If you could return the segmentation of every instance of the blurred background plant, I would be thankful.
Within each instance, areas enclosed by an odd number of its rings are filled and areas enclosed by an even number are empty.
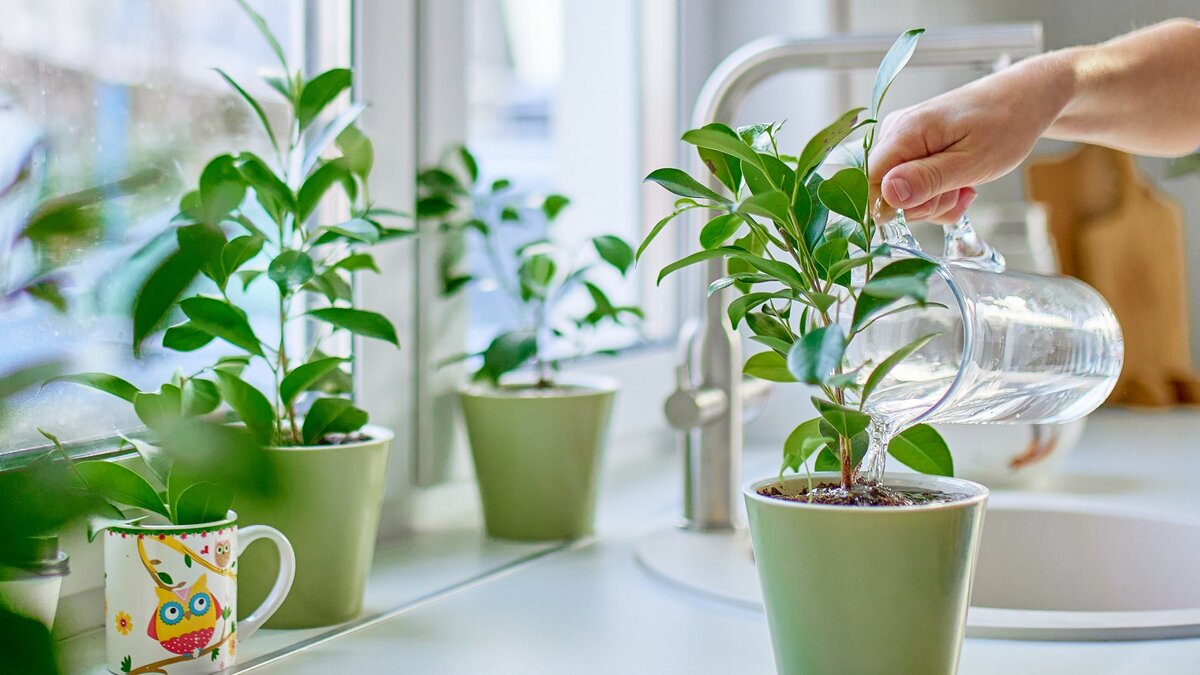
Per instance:
[[[633,265],[634,253],[628,242],[612,233],[591,237],[587,248],[577,251],[553,240],[547,231],[571,201],[561,194],[536,195],[525,192],[508,178],[486,180],[473,153],[463,145],[452,148],[438,166],[424,168],[418,175],[417,217],[436,223],[442,245],[438,261],[443,296],[453,296],[474,282],[499,295],[512,307],[517,326],[497,333],[484,351],[454,355],[442,363],[482,357],[473,378],[498,384],[504,375],[532,362],[537,374],[536,386],[543,388],[554,386],[554,372],[565,362],[606,350],[590,350],[589,342],[598,327],[608,322],[622,324],[644,318],[641,308],[613,303],[605,289],[601,269],[606,267],[623,278]],[[487,276],[473,276],[463,270],[469,237],[476,237],[488,263]],[[569,305],[568,297],[585,292],[589,302],[582,311]]]

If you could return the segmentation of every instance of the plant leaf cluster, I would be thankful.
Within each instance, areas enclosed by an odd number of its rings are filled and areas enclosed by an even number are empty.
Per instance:
[[[350,359],[327,356],[317,346],[303,354],[289,354],[286,336],[295,321],[322,325],[325,337],[337,330],[398,345],[396,330],[384,315],[354,306],[351,283],[353,273],[380,271],[368,248],[413,233],[387,223],[402,214],[373,204],[367,185],[374,159],[372,143],[357,123],[363,104],[335,105],[351,89],[352,71],[337,67],[307,78],[292,67],[262,17],[238,0],[279,60],[282,73],[265,76],[266,83],[286,104],[286,120],[273,122],[258,99],[220,68],[217,73],[252,112],[271,149],[267,158],[248,151],[220,154],[206,164],[195,187],[183,195],[170,228],[177,245],[149,275],[137,293],[132,309],[134,354],[139,354],[144,341],[160,333],[163,348],[188,353],[220,340],[236,349],[237,355],[222,358],[188,376],[178,375],[155,392],[132,391],[108,376],[93,373],[77,376],[74,381],[129,400],[149,428],[166,418],[192,418],[228,405],[260,443],[320,445],[329,435],[355,433],[367,422],[367,414],[336,395],[348,392]],[[276,321],[270,334],[263,336],[252,324],[241,294],[256,284],[270,286],[277,297]],[[264,393],[241,377],[244,369],[254,361],[265,365],[272,375],[272,389]],[[348,209],[329,209],[349,216],[332,218],[320,207],[327,202],[348,203]],[[302,426],[299,408],[308,393],[316,397]]]
[[[849,488],[865,451],[870,418],[862,408],[893,368],[937,336],[922,336],[871,368],[847,363],[847,346],[881,316],[926,307],[928,282],[937,264],[920,258],[892,259],[888,246],[877,243],[879,233],[869,203],[868,169],[878,113],[888,88],[911,57],[922,30],[902,33],[884,58],[875,78],[870,107],[850,109],[812,137],[795,156],[780,152],[777,136],[780,124],[760,124],[734,129],[717,122],[686,132],[681,140],[695,147],[704,166],[719,187],[707,187],[707,176],[693,176],[677,168],[657,169],[645,178],[677,196],[674,210],[654,226],[637,251],[638,258],[672,220],[697,208],[710,214],[699,235],[700,250],[664,267],[658,281],[680,269],[712,259],[726,259],[726,274],[710,283],[709,294],[732,288],[739,294],[728,305],[728,317],[734,329],[744,323],[755,341],[770,348],[747,359],[745,374],[777,382],[800,382],[818,387],[823,395],[813,399],[820,416],[799,425],[785,443],[783,469],[799,470],[814,455],[815,468],[841,471],[843,484]],[[953,466],[946,445],[932,428],[918,424],[892,439],[889,450],[894,458],[921,472],[951,475]],[[862,161],[826,176],[819,173],[831,152],[862,131]]]
[[[641,308],[612,302],[597,269],[605,266],[624,277],[634,264],[634,249],[621,238],[611,234],[591,237],[584,256],[555,242],[548,233],[571,201],[561,194],[530,195],[508,178],[486,179],[473,153],[464,146],[453,147],[440,164],[426,168],[419,173],[417,217],[434,224],[442,240],[439,267],[443,295],[452,296],[480,280],[464,269],[469,241],[474,238],[487,260],[490,269],[487,278],[507,300],[519,322],[516,328],[498,333],[483,352],[453,356],[444,363],[476,357],[481,362],[474,379],[498,383],[504,375],[533,362],[539,374],[539,387],[553,384],[551,372],[558,369],[563,359],[549,355],[552,345],[571,339],[574,357],[587,352],[586,341],[598,326],[607,323],[623,324],[643,318]],[[571,294],[585,294],[587,311],[564,316],[558,308]]]

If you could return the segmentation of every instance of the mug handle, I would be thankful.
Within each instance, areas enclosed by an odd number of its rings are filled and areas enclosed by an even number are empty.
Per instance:
[[[253,542],[260,539],[270,539],[279,551],[280,563],[279,573],[273,586],[261,605],[238,623],[239,641],[244,641],[254,634],[279,608],[287,597],[293,583],[295,572],[295,561],[294,550],[288,539],[277,529],[263,525],[253,525],[240,529],[238,534],[239,544],[239,556]]]

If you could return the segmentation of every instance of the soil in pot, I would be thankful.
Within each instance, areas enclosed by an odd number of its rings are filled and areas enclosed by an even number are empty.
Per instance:
[[[810,486],[806,485],[795,491],[788,491],[778,485],[768,485],[759,489],[758,494],[767,497],[787,501],[826,505],[847,506],[879,507],[912,506],[926,504],[953,502],[966,497],[967,495],[920,489],[894,488],[876,483],[864,484],[855,484],[848,489],[837,483],[820,483]]]

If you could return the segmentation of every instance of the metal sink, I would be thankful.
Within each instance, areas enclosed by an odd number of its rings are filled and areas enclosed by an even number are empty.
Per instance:
[[[1036,640],[1136,640],[1200,636],[1200,518],[1118,507],[1095,500],[1056,496],[994,493],[989,501],[967,628],[967,637]],[[712,599],[762,611],[762,599],[747,532],[740,530],[724,533],[702,533],[676,529],[654,533],[640,544],[637,555],[643,567],[656,578]]]

